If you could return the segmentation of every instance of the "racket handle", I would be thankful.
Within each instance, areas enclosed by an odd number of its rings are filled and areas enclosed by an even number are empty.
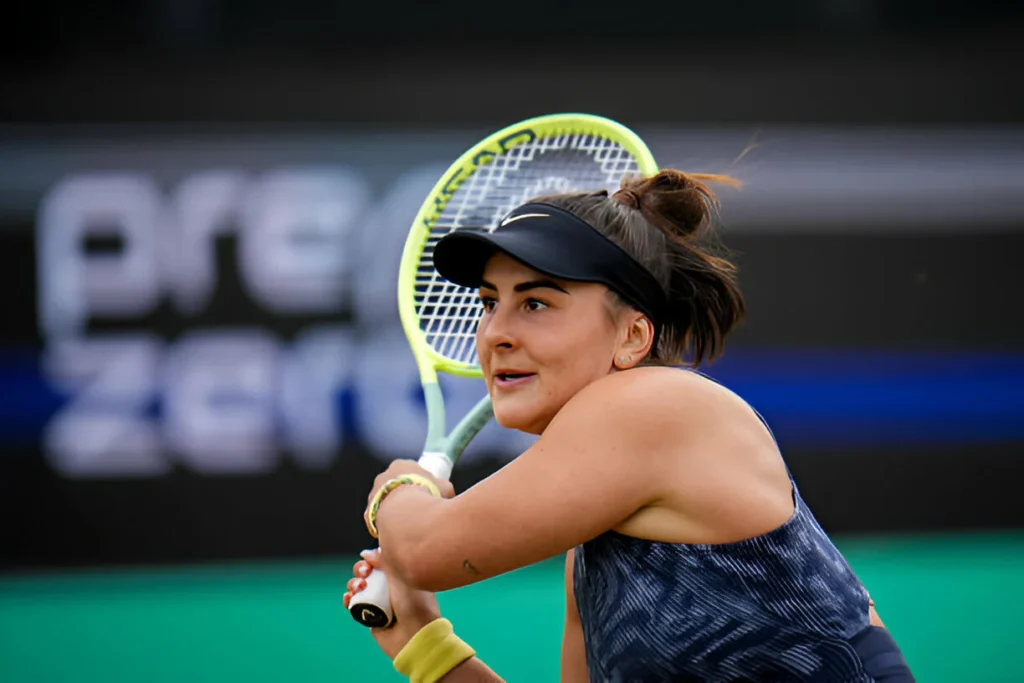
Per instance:
[[[394,619],[394,614],[390,604],[387,577],[383,571],[373,569],[366,578],[366,588],[352,596],[349,606],[350,613],[357,622],[369,628],[384,628],[390,625]]]
[[[387,578],[383,571],[373,570],[366,578],[366,588],[351,597],[349,612],[358,623],[371,628],[383,628],[388,626],[394,621],[394,615],[390,605]],[[425,451],[417,463],[438,478],[445,480],[449,479],[453,466],[452,460],[443,452]]]

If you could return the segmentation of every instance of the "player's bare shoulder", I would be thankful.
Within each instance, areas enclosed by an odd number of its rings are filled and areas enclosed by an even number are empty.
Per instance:
[[[677,368],[650,366],[611,374],[592,383],[575,395],[562,409],[551,426],[557,429],[566,428],[574,429],[586,427],[598,433],[607,427],[613,427],[617,433],[655,444],[659,441],[677,441],[682,436],[693,431],[690,427],[701,419],[700,415],[709,409],[708,403],[719,403],[729,391],[702,375]]]
[[[702,403],[710,399],[722,399],[731,394],[728,389],[699,373],[683,368],[660,366],[647,366],[610,374],[593,383],[583,391],[608,398],[617,404],[624,403],[643,406],[645,410],[656,410],[661,405],[674,413],[690,403]]]

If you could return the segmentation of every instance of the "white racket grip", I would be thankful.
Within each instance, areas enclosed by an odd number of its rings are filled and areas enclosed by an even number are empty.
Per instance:
[[[453,462],[445,453],[440,452],[424,451],[417,463],[423,468],[438,478],[446,481],[449,480],[453,467]]]
[[[373,570],[366,578],[366,588],[352,596],[349,605],[349,610],[354,619],[364,626],[371,628],[384,628],[390,625],[394,619],[394,614],[390,604],[387,577],[383,571]]]

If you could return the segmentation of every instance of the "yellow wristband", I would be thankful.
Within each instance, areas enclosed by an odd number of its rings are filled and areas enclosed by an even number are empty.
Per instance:
[[[414,474],[405,474],[385,482],[375,494],[369,506],[366,523],[369,531],[374,538],[378,538],[378,532],[376,526],[376,519],[381,503],[387,495],[400,486],[405,485],[417,485],[427,488],[433,496],[440,498],[441,494],[440,490],[434,482],[420,475]]]
[[[453,669],[476,654],[474,649],[455,635],[451,622],[443,618],[439,618],[422,627],[402,649],[393,660],[394,669],[409,679],[411,683],[434,683],[439,680]]]

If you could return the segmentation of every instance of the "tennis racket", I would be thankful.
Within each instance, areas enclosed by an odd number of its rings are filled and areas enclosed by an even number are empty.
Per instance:
[[[419,465],[439,478],[448,479],[453,467],[467,445],[493,416],[490,398],[485,397],[446,435],[445,401],[438,383],[438,371],[466,378],[482,378],[476,354],[475,335],[482,308],[476,291],[446,282],[434,269],[432,259],[434,247],[443,236],[459,228],[495,225],[514,208],[537,196],[566,192],[617,189],[624,177],[657,173],[657,164],[641,138],[614,120],[586,114],[558,114],[529,119],[500,130],[479,142],[451,165],[427,197],[413,223],[404,247],[398,278],[398,302],[401,322],[419,369],[428,417],[428,432]],[[352,597],[349,609],[356,621],[368,627],[388,627],[394,618],[389,602],[386,575],[374,570],[366,579],[366,588]]]

